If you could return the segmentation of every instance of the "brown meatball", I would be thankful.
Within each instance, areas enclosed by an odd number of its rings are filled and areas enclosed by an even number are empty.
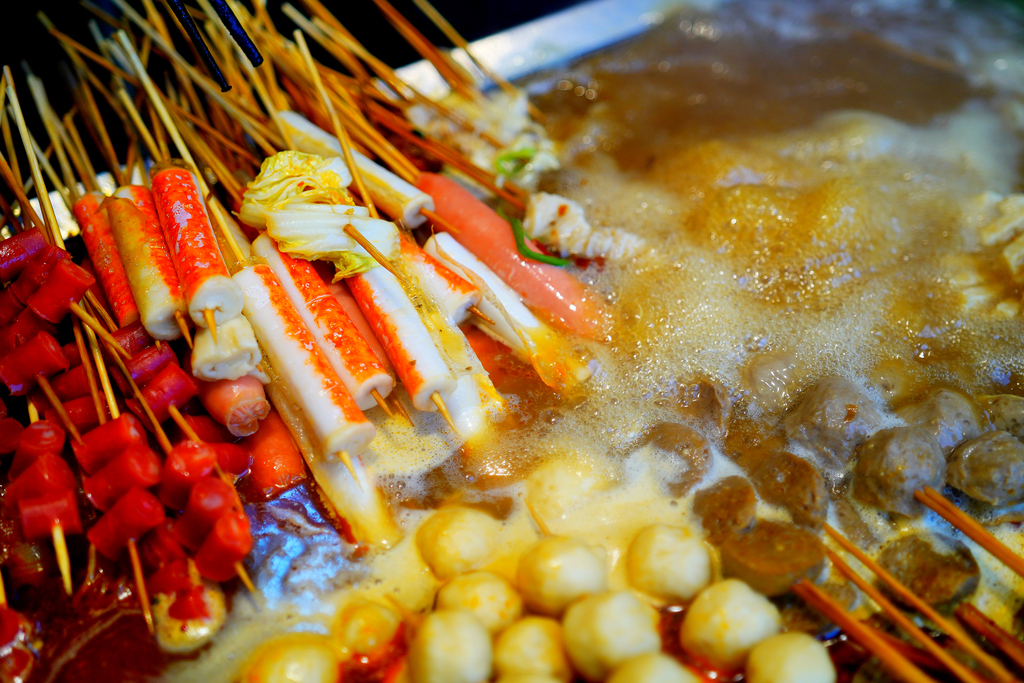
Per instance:
[[[788,592],[794,583],[802,578],[814,578],[821,572],[825,559],[825,548],[816,534],[790,524],[783,524],[767,521],[760,521],[749,531],[731,536],[723,543],[720,550],[723,575],[728,578],[739,578],[763,595],[776,596]]]
[[[981,434],[978,409],[968,397],[958,392],[947,389],[937,389],[920,402],[906,406],[897,411],[897,415],[902,418],[911,426],[920,426],[932,432],[944,454],[948,454],[958,444],[967,439],[975,438]]]
[[[795,408],[785,419],[785,428],[789,437],[820,454],[831,465],[841,468],[850,458],[854,449],[881,427],[882,413],[863,387],[843,378],[832,377],[819,381],[808,390]]]
[[[947,483],[975,499],[997,506],[1008,505],[1024,500],[1024,445],[1006,431],[992,431],[962,444],[954,450],[947,463]]]
[[[718,545],[730,536],[751,526],[755,520],[757,500],[753,487],[747,480],[739,476],[730,476],[719,481],[709,487],[697,492],[694,498],[694,512],[702,521],[709,542]]]
[[[866,441],[859,450],[854,471],[852,496],[857,500],[893,513],[914,517],[921,515],[925,508],[913,498],[914,492],[928,486],[941,490],[946,476],[946,461],[933,435],[926,429],[919,427],[899,427],[880,431]]]
[[[878,563],[919,597],[929,604],[940,605],[961,600],[971,595],[977,587],[980,576],[979,567],[968,547],[960,541],[947,537],[928,534],[911,534],[886,544],[877,558]]]
[[[809,462],[790,453],[782,451],[771,455],[753,472],[751,479],[759,495],[768,503],[786,508],[790,513],[795,524],[816,529],[822,529],[828,510],[828,500],[825,482],[817,468]]]
[[[655,447],[668,452],[678,457],[679,463],[678,473],[667,483],[671,495],[678,497],[686,495],[695,485],[701,481],[710,468],[712,455],[708,441],[700,433],[684,424],[670,422],[657,424],[647,434],[647,443]]]
[[[701,379],[681,387],[678,396],[678,404],[679,412],[685,417],[707,424],[709,428],[722,435],[726,434],[726,426],[732,409],[732,405],[727,390],[720,383],[706,379]]]
[[[981,396],[976,398],[987,413],[996,429],[1008,432],[1019,440],[1024,440],[1024,397],[1008,394]]]

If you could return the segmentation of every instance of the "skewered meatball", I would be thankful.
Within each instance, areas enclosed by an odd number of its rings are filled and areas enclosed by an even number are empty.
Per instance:
[[[522,599],[512,586],[503,578],[490,572],[479,571],[461,575],[453,579],[437,593],[437,609],[463,610],[472,613],[485,628],[493,635],[509,625],[522,615]]]
[[[754,523],[757,504],[756,495],[752,486],[747,480],[739,476],[729,476],[708,487],[697,492],[694,498],[694,512],[701,520],[709,542],[718,545],[732,535],[750,527]]]
[[[673,474],[668,483],[669,492],[676,497],[684,496],[703,479],[711,465],[712,455],[709,443],[701,434],[684,424],[667,422],[656,425],[647,435],[647,442],[655,447],[678,457],[678,471]]]
[[[336,683],[339,679],[339,662],[334,650],[325,638],[312,634],[297,634],[285,636],[271,641],[261,647],[247,665],[239,679],[240,683]]]
[[[542,464],[527,480],[527,501],[532,511],[547,521],[563,519],[567,511],[592,492],[606,486],[609,482],[608,476],[591,462],[556,459]]]
[[[1024,500],[1024,445],[1007,432],[993,431],[963,443],[952,452],[947,465],[947,483],[975,499],[996,506],[1008,505]]]
[[[784,422],[787,434],[792,439],[816,452],[830,464],[840,468],[849,460],[854,449],[880,428],[884,416],[863,387],[846,379],[834,377],[821,380],[810,388]]]
[[[738,579],[728,579],[712,585],[701,592],[691,605],[684,619],[680,633],[680,643],[684,649],[715,667],[727,671],[736,670],[743,666],[751,649],[762,641],[779,633],[782,626],[781,617],[777,609],[769,600]]]
[[[511,625],[500,634],[495,643],[494,650],[494,661],[497,672],[503,679],[508,676],[529,674],[549,677],[568,683],[572,678],[572,670],[564,650],[561,623],[549,618],[529,616]]]
[[[952,538],[934,535],[912,534],[900,538],[885,545],[878,557],[878,563],[925,602],[935,605],[951,603],[965,598],[972,594],[978,586],[980,575],[978,564],[966,545]]]
[[[561,537],[552,537],[541,540],[522,555],[518,563],[517,582],[526,605],[533,611],[550,616],[558,616],[573,602],[584,596],[604,592],[607,588],[607,557],[603,548],[591,546],[580,540]]]
[[[416,535],[416,543],[421,555],[426,563],[438,578],[444,580],[479,567],[489,560],[495,547],[496,539],[500,526],[496,520],[483,512],[466,508],[452,507],[438,510],[421,526]]]
[[[657,628],[659,621],[658,613],[628,592],[612,592],[588,597],[572,605],[566,612],[563,622],[563,633],[566,650],[576,670],[589,680],[596,681],[604,679],[615,667],[640,654],[660,651],[661,641]]]
[[[701,539],[682,529],[656,524],[643,529],[629,546],[627,557],[627,569],[630,584],[635,588],[658,598],[669,600],[688,600],[709,583],[711,578],[711,558],[708,548]]]
[[[724,576],[740,579],[756,591],[769,596],[777,596],[788,592],[793,584],[801,578],[812,578],[820,574],[825,560],[825,548],[817,536],[808,530],[788,524],[760,520],[751,531],[730,537],[721,545],[721,563]]]
[[[746,671],[746,680],[750,683],[835,683],[837,676],[835,668],[825,647],[818,641],[806,633],[792,632],[774,636],[763,641],[752,650],[748,659]]]
[[[977,399],[981,406],[987,413],[996,429],[1008,432],[1019,440],[1024,440],[1024,397],[1008,394],[981,396]]]
[[[946,476],[946,461],[938,444],[931,432],[921,427],[898,427],[877,432],[860,449],[854,471],[853,497],[862,502],[887,511],[913,517],[921,516],[924,507],[914,499],[914,492],[927,486],[941,488]]]
[[[823,478],[816,466],[806,460],[785,451],[780,451],[771,455],[753,472],[751,480],[763,500],[769,504],[778,505],[789,511],[795,524],[821,530],[828,512],[828,500],[826,486]]]
[[[920,402],[901,408],[896,414],[905,420],[908,425],[922,427],[931,431],[943,452],[947,454],[958,444],[967,439],[973,439],[981,434],[981,430],[977,408],[968,397],[958,392],[947,389],[937,389]]]
[[[661,653],[647,653],[631,659],[619,666],[608,679],[606,683],[699,683],[700,679],[681,665],[673,658]]]
[[[378,603],[360,600],[347,605],[340,613],[335,631],[343,651],[347,657],[362,656],[371,656],[379,652],[393,641],[402,622],[401,617],[389,608]]]
[[[680,387],[678,398],[678,409],[683,416],[707,425],[720,435],[724,435],[732,407],[728,392],[721,384],[709,379],[700,379]]]
[[[408,653],[408,664],[411,683],[478,683],[489,679],[492,671],[492,649],[490,635],[471,613],[454,610],[437,610],[428,615],[419,627],[409,646]]]

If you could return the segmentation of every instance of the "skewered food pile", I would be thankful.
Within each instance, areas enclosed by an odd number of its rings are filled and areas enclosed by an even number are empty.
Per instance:
[[[838,680],[1016,681],[1024,658],[1014,617],[1024,590],[1019,507],[1024,501],[1024,398],[1020,398],[1020,83],[1000,74],[1021,59],[1007,16],[934,6],[941,27],[899,8],[866,6],[859,15],[796,3],[771,10],[756,0],[702,13],[685,9],[641,40],[573,65],[532,99],[480,66],[501,92],[491,92],[383,0],[375,4],[449,84],[448,98],[430,98],[372,54],[317,0],[284,9],[295,33],[256,6],[199,2],[199,9],[116,2],[125,19],[88,48],[47,24],[73,64],[74,112],[60,117],[34,75],[25,87],[5,68],[0,317],[0,379],[7,388],[0,416],[0,680],[137,680],[516,682],[538,681],[832,683]],[[32,144],[19,93],[30,92],[48,139]],[[178,21],[205,60],[191,64],[174,33]],[[417,3],[456,45],[462,38],[423,0]],[[123,122],[129,144],[118,150],[107,129]],[[325,48],[333,61],[315,62],[307,38]],[[1004,41],[997,57],[970,37]],[[91,165],[103,158],[113,185]]]

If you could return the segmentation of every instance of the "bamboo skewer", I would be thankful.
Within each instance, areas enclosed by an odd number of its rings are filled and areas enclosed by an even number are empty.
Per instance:
[[[1024,668],[1024,645],[1015,637],[1001,628],[993,621],[980,612],[974,605],[964,601],[955,611],[955,615],[963,622],[986,640],[1008,658],[1019,668]]]
[[[67,412],[45,375],[39,375],[37,378],[38,385],[54,409],[58,414],[60,420],[71,435],[74,440],[77,444],[82,444],[82,439],[80,433]]]
[[[436,391],[431,394],[431,400],[434,404],[454,433],[458,434],[459,432],[449,412],[447,407],[439,393]]]
[[[102,393],[98,385],[96,375],[94,371],[89,353],[82,333],[80,320],[76,318],[72,320],[72,326],[76,344],[86,376],[90,391],[90,395],[99,420],[100,424],[104,424],[107,420],[105,411],[103,405]]]
[[[127,545],[139,600],[143,613],[144,620],[151,635],[155,633],[152,611],[147,589],[145,583],[145,579],[141,564],[135,538],[129,540]]]
[[[378,405],[385,413],[389,418],[393,418],[395,414],[384,398],[377,389],[372,389],[371,393]]]
[[[109,345],[120,355],[127,359],[131,358],[130,354],[116,341],[104,326],[91,315],[78,303],[71,303],[71,310],[76,316],[102,340]]]

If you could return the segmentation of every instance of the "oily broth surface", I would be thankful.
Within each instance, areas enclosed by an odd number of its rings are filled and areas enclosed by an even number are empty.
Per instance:
[[[412,611],[429,608],[438,585],[415,549],[414,533],[431,508],[448,501],[480,506],[502,518],[499,556],[486,568],[514,579],[516,557],[538,537],[524,504],[528,497],[555,533],[578,536],[608,551],[612,589],[627,588],[621,556],[638,530],[654,521],[700,529],[688,499],[672,500],[665,485],[675,464],[651,447],[636,448],[644,431],[662,421],[681,421],[676,398],[681,385],[699,376],[721,381],[736,400],[736,424],[757,433],[772,432],[780,416],[752,400],[746,370],[764,358],[787,358],[796,367],[794,393],[820,377],[838,374],[873,385],[888,381],[875,395],[899,405],[938,383],[978,393],[1024,390],[1020,318],[1000,318],[989,308],[968,311],[955,279],[968,265],[997,290],[997,301],[1022,296],[995,250],[977,250],[973,198],[987,190],[1005,193],[1019,187],[1019,147],[1006,86],[980,86],[976,74],[992,70],[990,48],[1009,54],[1011,29],[988,16],[930,3],[881,10],[863,2],[853,14],[843,4],[747,2],[670,16],[647,36],[535,80],[536,102],[548,115],[548,128],[561,143],[566,169],[544,180],[545,187],[583,203],[593,224],[623,227],[645,238],[650,251],[626,262],[593,265],[577,273],[606,296],[614,322],[606,341],[575,347],[589,357],[595,374],[581,389],[552,393],[516,364],[496,385],[508,394],[511,416],[483,439],[461,446],[447,438],[439,419],[421,416],[416,429],[382,428],[372,458],[406,537],[395,549],[355,560],[345,543],[340,557],[332,553],[268,553],[253,577],[265,590],[265,605],[238,595],[227,627],[211,648],[167,672],[170,679],[229,679],[254,645],[283,630],[327,633],[337,608],[356,597],[393,598]],[[984,577],[976,602],[1008,627],[1021,590],[1016,579],[973,545]],[[827,27],[830,23],[883,31],[886,39],[957,64],[957,73]],[[741,472],[710,424],[697,424],[713,443],[713,467],[703,483]],[[920,528],[945,528],[930,516],[894,529],[889,518],[862,507],[877,540]],[[553,494],[545,497],[535,480],[537,468],[561,468]],[[996,533],[1017,548],[1021,535],[1005,524]],[[762,518],[786,516],[761,504]],[[303,577],[297,589],[286,590],[291,575]]]

